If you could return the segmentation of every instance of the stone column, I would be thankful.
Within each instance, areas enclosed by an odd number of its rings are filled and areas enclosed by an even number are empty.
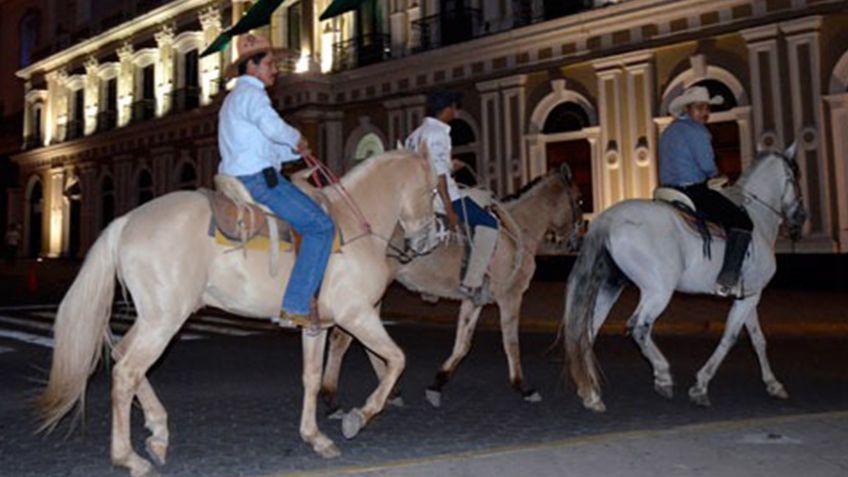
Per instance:
[[[54,144],[63,141],[65,137],[65,130],[67,118],[67,72],[63,69],[59,69],[51,72],[46,75],[48,95],[44,119],[46,127],[45,142],[46,145]]]
[[[828,106],[831,137],[830,149],[836,194],[831,199],[831,203],[836,210],[835,214],[836,222],[834,233],[838,242],[838,252],[843,253],[848,252],[848,93],[828,95],[824,98]]]
[[[476,88],[480,92],[481,108],[481,143],[482,147],[478,173],[481,177],[481,185],[489,188],[499,195],[503,194],[506,189],[503,158],[502,104],[497,81],[478,82]]]
[[[172,98],[172,93],[174,89],[174,59],[173,50],[174,32],[173,27],[166,25],[154,34],[154,38],[157,44],[158,50],[158,57],[154,65],[155,73],[157,108],[157,116],[162,116],[166,114],[171,110]]]
[[[79,166],[79,180],[82,199],[80,217],[81,222],[80,227],[80,253],[84,254],[97,237],[98,233],[96,218],[97,202],[101,200],[96,184],[97,169],[94,163],[81,163]]]
[[[60,256],[63,246],[62,242],[64,225],[64,203],[63,191],[65,170],[61,167],[48,170],[48,180],[44,191],[45,205],[43,212],[44,219],[42,233],[46,237],[47,249],[47,255],[52,258]]]
[[[100,80],[98,76],[98,68],[99,64],[95,57],[89,57],[84,64],[86,72],[84,91],[84,131],[85,135],[89,135],[95,132],[97,127],[97,117],[100,89]]]
[[[328,166],[335,174],[342,174],[345,170],[343,127],[342,121],[344,116],[342,112],[335,111],[327,113],[323,122],[325,143],[323,147],[325,152],[325,160]]]
[[[117,114],[117,123],[119,127],[127,125],[131,119],[132,110],[131,110],[134,99],[134,66],[132,61],[133,49],[132,45],[128,43],[124,43],[117,51],[119,59],[119,70],[117,78],[118,109]]]
[[[799,146],[796,159],[801,169],[801,188],[808,205],[810,216],[808,224],[810,234],[820,236],[829,235],[831,227],[830,220],[830,184],[826,156],[823,152],[821,136],[821,73],[819,39],[822,16],[813,16],[779,24],[786,37],[786,41],[790,72],[792,133],[790,135]]]
[[[222,69],[221,65],[222,53],[213,53],[199,60],[199,69],[201,92],[201,104],[205,105],[210,103],[212,98],[219,92],[219,81],[222,76]],[[199,12],[199,19],[202,27],[204,38],[204,48],[211,44],[221,31],[221,11],[214,7],[210,7]]]
[[[757,144],[782,149],[785,144],[785,134],[783,122],[783,110],[779,63],[777,34],[778,30],[776,25],[769,25],[745,30],[740,32],[747,43],[749,54],[749,63],[751,74],[752,107],[755,114],[754,121],[754,136]]]
[[[622,97],[623,71],[618,67],[600,63],[596,68],[599,96],[598,96],[600,136],[600,161],[598,178],[600,187],[601,203],[595,205],[596,211],[600,211],[627,197],[625,162],[622,157],[624,130],[622,108],[624,104]]]
[[[526,106],[526,100],[525,87],[527,78],[525,74],[498,80],[502,89],[503,123],[503,166],[504,180],[502,193],[511,194],[519,190],[524,183],[529,181],[532,177],[525,177],[526,149],[521,146],[522,133],[526,130],[525,118]]]
[[[629,163],[629,178],[630,187],[628,198],[651,198],[657,183],[658,166],[657,159],[656,135],[653,124],[655,99],[654,94],[656,90],[652,61],[654,54],[645,54],[638,58],[634,57],[629,58],[634,63],[629,63],[624,66],[626,74],[627,108],[627,121],[626,156]]]

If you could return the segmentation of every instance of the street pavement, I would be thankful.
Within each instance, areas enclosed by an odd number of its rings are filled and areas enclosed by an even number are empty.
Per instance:
[[[522,355],[527,379],[544,397],[540,404],[525,403],[509,387],[494,310],[486,310],[473,349],[445,390],[442,408],[433,409],[422,394],[451,348],[457,303],[429,304],[394,286],[382,305],[390,333],[407,353],[407,369],[400,383],[406,406],[386,409],[355,440],[344,440],[338,422],[320,415],[319,426],[342,449],[342,458],[327,461],[314,454],[297,436],[301,397],[299,335],[256,320],[239,319],[210,310],[201,310],[149,375],[169,413],[171,444],[168,463],[160,469],[164,476],[281,476],[285,475],[464,476],[617,476],[681,475],[848,476],[848,335],[845,331],[848,293],[776,290],[767,293],[760,308],[774,371],[787,387],[791,399],[780,401],[767,397],[750,344],[744,336],[730,354],[711,385],[712,408],[691,406],[685,395],[696,371],[715,347],[728,302],[700,297],[677,297],[659,323],[657,342],[669,359],[676,382],[675,397],[668,401],[653,393],[650,369],[621,326],[635,304],[636,294],[626,292],[595,347],[604,373],[603,393],[609,412],[599,415],[584,410],[562,377],[559,354],[546,354],[561,315],[562,282],[534,282],[525,300],[522,322]],[[28,403],[50,363],[50,327],[58,301],[76,269],[72,261],[50,266],[23,261],[15,270],[0,270],[0,287],[6,292],[0,313],[0,476],[127,476],[109,465],[109,388],[106,370],[100,368],[90,382],[84,426],[69,434],[65,424],[51,436],[33,436],[34,419]],[[344,364],[339,398],[344,409],[360,406],[377,383],[362,350],[354,345]],[[118,304],[112,331],[121,334],[133,320],[132,308]],[[133,444],[141,453],[146,435],[139,410],[133,411]],[[26,283],[33,266],[39,267],[35,291]]]

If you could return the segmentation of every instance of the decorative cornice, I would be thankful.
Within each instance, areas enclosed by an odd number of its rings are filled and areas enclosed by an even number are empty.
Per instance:
[[[133,45],[128,42],[124,42],[121,47],[118,48],[117,54],[121,62],[127,61],[131,61],[134,51]]]
[[[175,35],[174,30],[175,30],[174,26],[169,24],[164,24],[160,29],[160,30],[154,33],[154,39],[159,47],[173,43]]]
[[[93,56],[89,56],[84,63],[84,67],[88,75],[89,74],[96,74],[99,67],[99,63],[97,59]]]
[[[209,7],[201,10],[198,15],[202,28],[204,31],[215,28],[220,29],[222,25],[221,14],[220,10],[214,6],[209,6]]]

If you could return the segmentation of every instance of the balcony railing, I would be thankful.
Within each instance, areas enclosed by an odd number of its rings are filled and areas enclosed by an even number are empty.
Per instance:
[[[156,104],[155,99],[143,99],[132,103],[132,121],[135,122],[148,120],[155,117],[155,108]]]
[[[24,137],[23,142],[23,149],[28,150],[36,148],[43,146],[43,139],[40,135],[36,134],[37,135],[31,135]]]
[[[483,28],[482,17],[480,10],[467,8],[440,12],[435,15],[429,16],[413,22],[413,28],[419,31],[420,44],[416,50],[423,51],[450,45],[476,38],[486,33]]]
[[[97,115],[97,132],[103,132],[111,130],[116,128],[117,124],[117,112],[113,110],[106,110],[100,111]]]
[[[83,136],[84,128],[84,122],[81,120],[69,120],[66,125],[66,133],[65,140],[71,140],[79,138]]]
[[[389,35],[381,34],[372,34],[355,37],[345,41],[336,43],[333,46],[334,50],[333,61],[334,59],[333,70],[338,71],[375,64],[391,58],[390,39]]]
[[[173,91],[172,96],[172,110],[177,113],[187,111],[199,107],[200,103],[200,88],[196,86],[187,86]]]
[[[578,13],[587,10],[592,9],[594,4],[593,0],[514,0],[513,7],[513,27],[519,27]]]

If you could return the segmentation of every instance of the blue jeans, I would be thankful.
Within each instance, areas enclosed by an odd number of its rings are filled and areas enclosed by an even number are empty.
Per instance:
[[[278,173],[279,180],[277,185],[272,189],[267,186],[263,173],[237,177],[246,186],[255,201],[266,205],[278,216],[291,224],[294,229],[303,237],[282,303],[282,309],[290,313],[308,315],[310,311],[310,300],[316,293],[322,281],[331,250],[334,233],[334,225],[331,219],[317,203]]]
[[[452,207],[461,220],[468,224],[473,231],[474,227],[481,226],[496,229],[498,228],[497,220],[489,213],[468,197],[463,197],[452,202]]]

